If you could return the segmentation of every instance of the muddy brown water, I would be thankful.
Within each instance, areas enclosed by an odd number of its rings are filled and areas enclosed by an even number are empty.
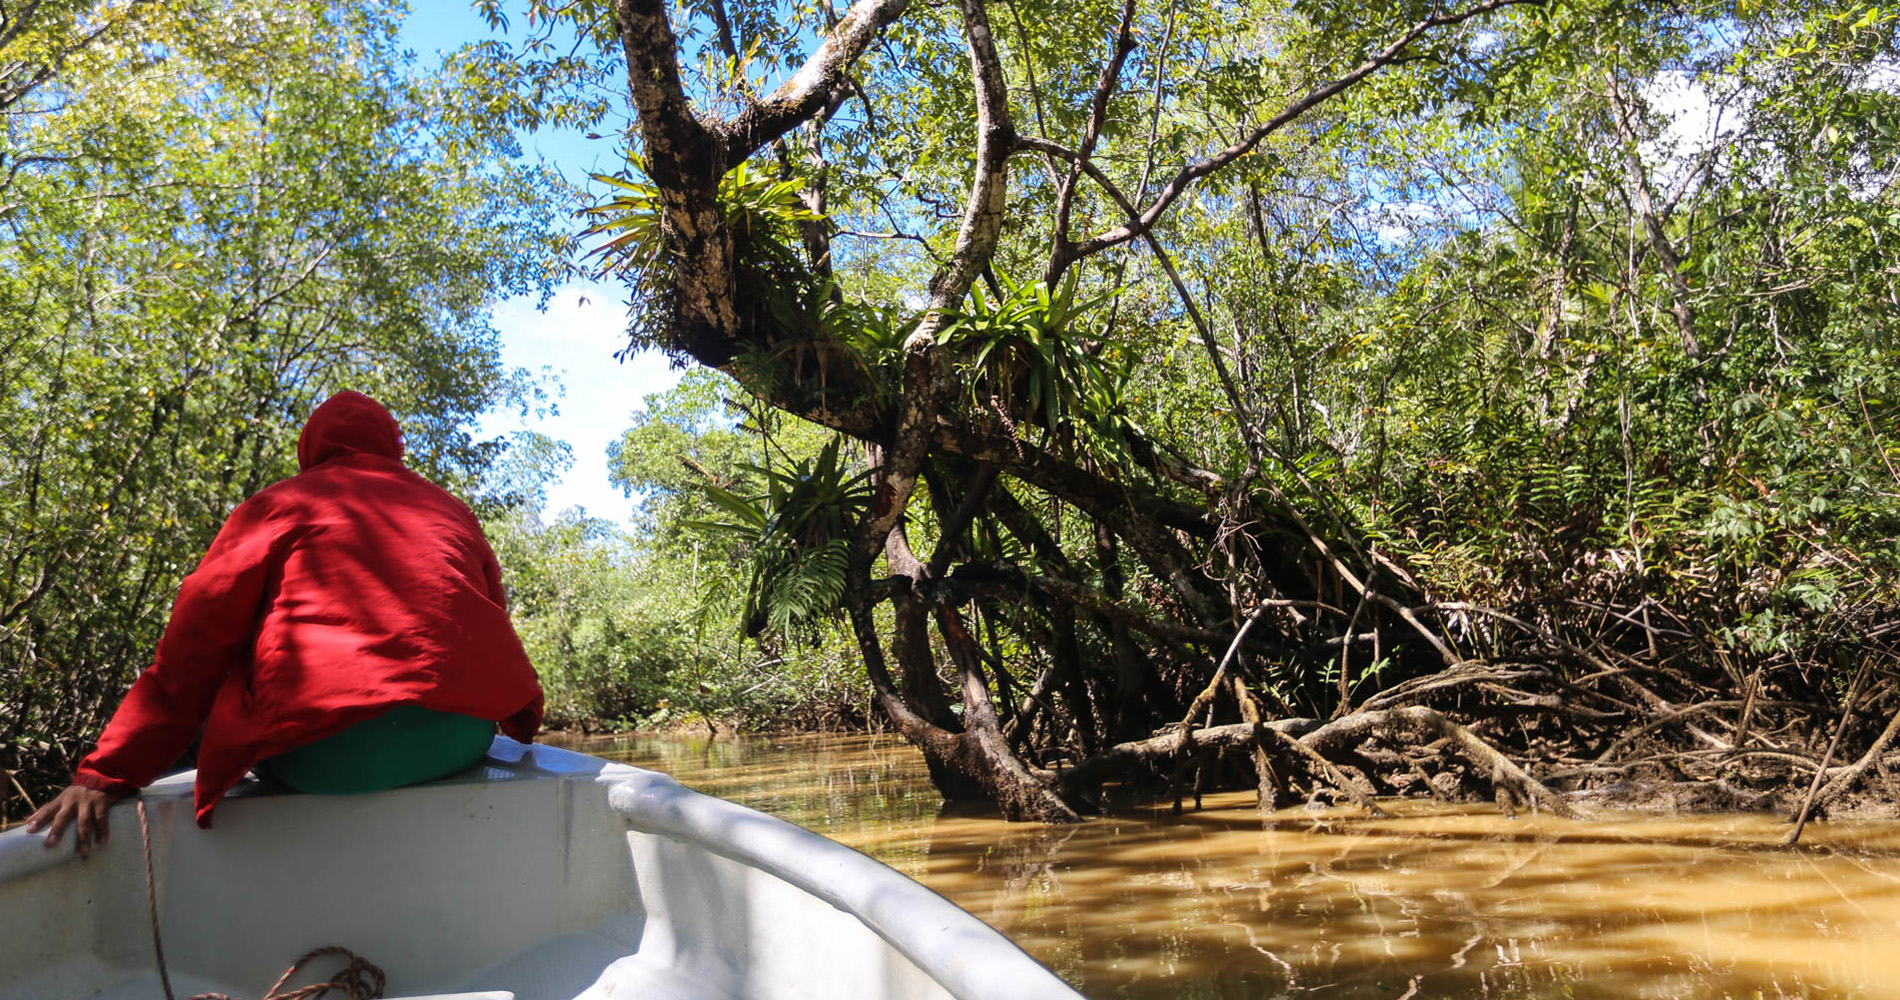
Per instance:
[[[670,773],[689,786],[775,814],[862,850],[925,883],[1001,930],[1093,998],[1379,998],[1900,998],[1900,823],[1811,824],[1800,849],[1782,849],[1787,827],[1761,816],[1654,817],[1610,814],[1582,822],[1541,816],[1506,819],[1494,809],[1396,802],[1393,819],[1371,819],[1351,810],[1284,810],[1263,819],[1246,793],[1216,795],[1177,818],[1166,808],[1127,808],[1068,829],[1013,823],[942,807],[914,750],[891,738],[854,736],[722,739],[619,737],[575,742],[577,748]]]

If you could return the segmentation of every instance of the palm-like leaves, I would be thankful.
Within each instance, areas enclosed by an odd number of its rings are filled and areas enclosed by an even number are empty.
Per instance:
[[[738,534],[749,542],[751,568],[743,627],[753,637],[769,628],[784,635],[805,635],[839,606],[845,591],[850,535],[871,496],[869,470],[853,474],[840,457],[841,438],[835,438],[814,457],[801,460],[788,471],[748,465],[740,467],[764,478],[766,492],[750,496],[709,484],[702,486],[709,500],[731,516],[728,520],[688,522],[696,528]]]
[[[582,232],[582,236],[611,235],[611,239],[592,250],[590,255],[602,257],[604,272],[632,274],[641,278],[658,273],[657,268],[667,254],[667,248],[658,190],[654,185],[602,174],[593,174],[593,179],[621,191],[605,203],[584,208],[580,213],[600,220]]]
[[[1126,459],[1129,438],[1140,431],[1126,415],[1125,389],[1130,379],[1126,367],[1108,360],[1114,345],[1082,336],[1082,317],[1112,297],[1113,290],[1078,303],[1074,276],[1052,292],[1043,282],[1016,284],[1004,278],[1005,295],[993,302],[980,287],[973,289],[971,307],[955,316],[941,334],[944,344],[968,352],[972,401],[980,405],[987,394],[1018,407],[1053,438],[1074,434],[1103,458],[1118,462]]]
[[[589,254],[601,258],[603,272],[630,276],[637,288],[668,280],[665,265],[671,257],[670,235],[665,228],[658,187],[649,182],[595,173],[594,179],[618,191],[605,202],[582,209],[582,214],[596,220],[581,236],[611,236]],[[717,195],[721,213],[736,237],[774,247],[787,238],[790,224],[821,220],[801,199],[802,179],[774,180],[743,162],[720,179]],[[628,165],[636,175],[645,175],[643,160],[630,156]]]

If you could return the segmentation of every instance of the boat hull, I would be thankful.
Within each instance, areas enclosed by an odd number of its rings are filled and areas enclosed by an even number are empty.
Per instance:
[[[221,805],[214,830],[194,828],[189,774],[167,778],[146,790],[165,953],[177,995],[211,990],[255,998],[300,954],[320,946],[342,945],[385,969],[390,997],[501,991],[523,1000],[711,998],[913,1000],[1073,1000],[1078,994],[1006,939],[931,891],[850,849],[760,813],[688,790],[662,775],[568,751],[498,739],[489,759],[471,775],[389,792],[343,797],[257,794],[252,786]],[[0,834],[0,999],[159,996],[135,815],[126,803],[112,814],[113,841],[84,862],[19,831]]]

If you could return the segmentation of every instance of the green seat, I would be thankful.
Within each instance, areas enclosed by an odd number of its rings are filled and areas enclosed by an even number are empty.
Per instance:
[[[255,771],[294,790],[314,794],[355,794],[389,789],[445,777],[470,768],[480,761],[490,746],[497,726],[491,721],[404,704],[327,737],[257,763]]]

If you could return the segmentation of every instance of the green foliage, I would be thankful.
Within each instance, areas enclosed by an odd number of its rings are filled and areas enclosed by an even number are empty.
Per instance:
[[[60,76],[69,64],[87,57],[91,48],[109,35],[136,35],[148,43],[175,44],[191,36],[176,33],[176,23],[144,9],[139,0],[41,0],[9,10],[0,7],[0,112],[25,102],[40,89],[59,86]],[[141,64],[150,62],[157,52],[115,47]]]
[[[798,459],[785,468],[741,466],[763,478],[766,488],[761,494],[744,495],[708,482],[702,487],[710,501],[726,514],[725,518],[691,522],[688,526],[732,534],[746,541],[751,568],[742,623],[746,635],[756,637],[768,629],[782,635],[809,640],[817,637],[819,624],[839,609],[845,592],[851,535],[871,497],[870,470],[854,471],[840,457],[841,438],[833,438],[813,456]]]
[[[669,277],[671,251],[661,218],[661,204],[658,189],[650,184],[595,173],[593,179],[620,191],[606,202],[584,208],[582,213],[600,220],[582,232],[582,236],[607,235],[613,237],[596,247],[589,255],[603,257],[603,272],[625,274],[633,287],[649,294],[660,293]]]
[[[673,252],[663,223],[658,189],[650,183],[595,173],[593,179],[619,191],[605,202],[584,208],[581,213],[599,220],[580,235],[612,237],[589,253],[602,258],[602,273],[626,275],[635,287],[653,294],[664,285]],[[757,173],[749,163],[741,163],[721,179],[717,193],[722,218],[738,239],[758,239],[781,249],[791,236],[790,224],[820,221],[822,217],[811,211],[799,196],[804,183],[801,179],[775,180]],[[629,167],[638,174],[644,174],[644,165],[638,157],[629,157]]]
[[[767,310],[781,329],[809,329],[822,302],[810,305],[806,291],[816,282],[793,247],[799,225],[824,221],[801,198],[804,181],[798,178],[774,180],[743,162],[721,178],[716,195],[721,215],[737,247],[742,291],[753,307]],[[605,202],[583,208],[582,214],[595,220],[580,236],[610,236],[589,253],[601,259],[601,274],[624,277],[642,305],[634,340],[634,346],[666,346],[662,332],[674,318],[672,269],[677,255],[662,219],[658,188],[645,181],[595,174],[593,179],[617,191]],[[629,167],[637,176],[645,171],[639,157],[629,157]]]
[[[638,585],[636,551],[608,522],[567,514],[544,524],[535,508],[518,508],[487,519],[483,525],[505,573],[512,618],[545,689],[549,726],[566,727],[602,721],[627,723],[652,712],[664,696],[666,679],[695,654],[691,646],[675,641],[681,622],[649,601]]]
[[[821,625],[803,629],[806,645],[780,650],[777,633],[754,645],[740,634],[751,539],[691,525],[724,512],[703,487],[710,479],[744,491],[771,481],[750,462],[764,443],[754,429],[741,425],[725,399],[738,388],[726,377],[703,369],[687,372],[675,389],[649,396],[631,427],[609,451],[611,477],[637,505],[633,531],[570,511],[551,514],[544,509],[545,487],[571,465],[568,446],[533,433],[517,434],[486,476],[485,528],[503,567],[513,619],[548,694],[550,726],[619,729],[708,723],[762,728],[792,723],[822,727],[862,725],[865,710],[862,671],[842,634]],[[817,469],[823,446],[811,427],[775,427],[771,447],[811,457],[806,466]],[[780,588],[796,597],[795,585]]]
[[[674,560],[652,537],[625,533],[610,523],[569,512],[549,517],[531,507],[497,511],[483,525],[502,565],[515,626],[547,692],[548,724],[556,728],[619,729],[681,725],[703,719],[761,729],[795,722],[820,727],[861,724],[863,717],[862,671],[835,634],[791,656],[751,647],[739,637],[732,610],[718,600],[708,601],[705,584],[725,570],[711,549]]]
[[[1319,716],[1455,659],[1546,664],[1604,711],[1625,711],[1628,693],[1588,685],[1642,683],[1679,705],[1748,684],[1786,706],[1839,694],[1838,663],[1891,656],[1883,625],[1900,605],[1900,337],[1895,336],[1896,15],[1861,2],[1629,4],[1623,0],[1514,5],[1424,32],[1395,63],[1324,101],[1218,170],[1208,159],[1420,23],[1461,9],[1417,0],[1178,3],[1024,0],[987,7],[1015,130],[1079,154],[1017,149],[998,202],[969,205],[978,128],[960,9],[912,5],[852,67],[849,96],[778,143],[760,222],[728,206],[740,266],[730,370],[751,394],[698,426],[642,417],[621,456],[655,513],[645,544],[691,572],[703,618],[778,642],[834,605],[856,481],[824,446],[773,448],[768,404],[823,417],[887,446],[902,396],[901,347],[975,219],[999,222],[999,242],[936,345],[961,391],[939,413],[909,508],[905,541],[950,557],[950,583],[920,593],[955,593],[1013,745],[1045,767],[1178,720],[1221,649],[1127,624],[1148,618],[1210,630],[1257,602],[1273,636],[1235,661],[1278,712]],[[686,91],[699,108],[748,108],[799,64],[829,9],[809,2],[689,1],[677,8]],[[642,300],[665,305],[671,263],[653,189],[629,182],[596,214]],[[1542,752],[1595,757],[1582,712],[1556,728],[1535,711],[1473,727]],[[943,660],[912,632],[896,644],[904,695],[954,729],[929,675]],[[529,10],[596,38],[601,5],[530,0]],[[1126,224],[1132,206],[1157,223],[1136,238],[1076,263],[1066,253]],[[1108,38],[1134,39],[1112,93],[1098,94]],[[1408,607],[1355,597],[1347,569]],[[840,527],[805,533],[799,510],[826,511]],[[1033,577],[1095,591],[1071,605]],[[1466,708],[1502,693],[1472,689],[1441,700]],[[1755,731],[1800,732],[1797,710]],[[1057,274],[1054,287],[1000,276]]]
[[[731,400],[742,392],[732,380],[711,370],[689,370],[674,389],[647,397],[631,428],[610,449],[610,476],[637,503],[636,529],[628,540],[627,591],[633,630],[673,650],[653,679],[639,723],[658,726],[684,723],[698,717],[741,719],[754,726],[796,723],[825,727],[862,724],[865,708],[862,668],[847,637],[814,614],[810,622],[783,621],[784,631],[766,630],[755,645],[742,634],[758,568],[754,560],[758,531],[708,530],[695,524],[734,515],[713,500],[709,484],[739,499],[771,493],[767,454],[777,454],[779,466],[817,471],[829,434],[803,422],[770,420],[763,426],[746,421]],[[788,598],[813,603],[823,598],[796,584],[803,574],[796,567],[781,588]],[[806,641],[788,647],[782,641],[788,634]],[[779,484],[781,494],[800,491],[794,484]],[[614,717],[597,711],[592,718],[608,722]],[[808,527],[800,537],[815,538]]]
[[[461,94],[399,53],[394,35],[400,7],[304,3],[97,5],[114,27],[61,60],[58,72],[14,105],[0,184],[0,587],[0,765],[33,786],[64,779],[132,676],[147,663],[176,587],[237,501],[295,470],[295,436],[317,399],[345,387],[382,398],[403,422],[413,463],[430,478],[472,493],[502,444],[475,439],[468,429],[476,413],[524,399],[529,383],[502,367],[487,312],[502,295],[539,292],[564,264],[556,177],[513,160],[513,136],[473,115],[449,116]],[[33,17],[93,17],[68,4],[44,4]]]
[[[894,400],[900,381],[903,342],[922,317],[914,313],[894,307],[849,301],[840,294],[825,306],[822,314],[820,335],[843,347],[855,366],[878,391],[884,404]]]
[[[574,465],[572,449],[567,443],[533,431],[519,431],[510,436],[506,448],[489,467],[484,477],[485,487],[481,499],[484,507],[499,511],[539,511],[545,509],[547,486],[559,481]]]
[[[1115,342],[1089,337],[1083,320],[1115,296],[1111,290],[1077,302],[1078,279],[1073,275],[1052,292],[1043,282],[1003,282],[1005,294],[993,301],[980,287],[973,290],[969,307],[953,314],[939,336],[942,343],[965,359],[969,406],[991,409],[1007,420],[1031,422],[1043,431],[1045,440],[1079,444],[1113,463],[1126,462],[1128,443],[1140,431],[1127,415],[1125,397],[1131,374]]]
[[[940,338],[964,385],[947,419],[1003,424],[1062,460],[1171,502],[1225,510],[1207,483],[1258,469],[1348,554],[1374,547],[1415,576],[1423,595],[1524,607],[1587,644],[1620,607],[1665,608],[1699,651],[1759,663],[1803,663],[1895,606],[1900,567],[1900,347],[1895,311],[1895,15],[1859,2],[1638,5],[1614,1],[1523,6],[1428,35],[1395,65],[1190,186],[1155,228],[1180,287],[1139,240],[1072,269],[1056,287],[997,276],[1042,274],[1052,245],[1120,226],[1126,210],[1086,177],[1054,225],[1066,161],[1016,155],[995,259]],[[149,642],[166,593],[231,502],[283,473],[297,418],[319,394],[347,383],[390,398],[426,471],[465,488],[487,482],[489,523],[516,587],[517,617],[566,719],[628,722],[723,711],[786,711],[856,669],[828,618],[843,592],[845,545],[870,492],[838,441],[761,403],[851,367],[885,413],[898,398],[901,349],[964,222],[975,137],[963,26],[953,5],[913,6],[859,62],[838,112],[722,178],[718,202],[737,250],[736,308],[764,333],[721,375],[699,371],[640,412],[611,455],[615,479],[641,507],[636,531],[539,513],[547,474],[568,459],[555,441],[521,437],[507,453],[466,433],[468,416],[525,388],[499,366],[483,311],[498,293],[535,290],[563,271],[544,174],[513,164],[511,126],[600,123],[624,74],[608,3],[528,0],[515,41],[465,49],[439,74],[417,73],[392,52],[393,7],[47,3],[34,32],[6,42],[4,100],[31,111],[7,140],[0,338],[0,708],[26,722],[0,753],[58,743],[60,720],[91,720]],[[1134,50],[1101,116],[1091,161],[1139,206],[1190,165],[1441,7],[1405,0],[1353,6],[1303,1],[1133,5]],[[968,529],[969,562],[1006,560],[1107,591],[1142,614],[1180,620],[1184,577],[1244,589],[1245,545],[1306,574],[1305,541],[1226,524],[1214,542],[1172,524],[1149,549],[1181,548],[1182,565],[1158,574],[1049,490],[1002,476],[1037,544],[985,515]],[[1122,3],[1026,0],[990,9],[1018,132],[1068,142],[1093,121],[1102,42],[1120,29]],[[834,13],[827,4],[687,0],[677,21],[692,100],[715,111],[744,108],[788,76]],[[636,301],[634,344],[668,346],[674,254],[637,154],[586,215],[600,268],[629,282]],[[1013,661],[1123,662],[1092,623],[1065,640],[1047,614],[998,611],[985,641]],[[1169,694],[1084,669],[1060,700],[1165,704]],[[1727,130],[1704,142],[1683,133],[1696,105]],[[933,540],[938,513],[917,502],[910,527],[918,544]],[[46,663],[111,684],[49,686]],[[77,48],[75,29],[115,17],[115,30]],[[1229,400],[1209,353],[1229,365],[1241,398]],[[1376,660],[1397,678],[1406,653],[1385,647]],[[1448,627],[1476,649],[1482,628]]]
[[[1806,663],[1831,643],[1857,641],[1864,617],[1896,600],[1900,506],[1891,457],[1896,361],[1890,282],[1872,277],[1897,220],[1890,188],[1892,97],[1867,77],[1895,48],[1891,26],[1851,4],[1831,9],[1752,11],[1719,31],[1702,32],[1711,10],[1632,11],[1597,26],[1589,43],[1515,65],[1510,90],[1489,96],[1487,129],[1447,112],[1421,111],[1439,141],[1383,160],[1417,203],[1471,206],[1407,234],[1411,265],[1387,286],[1371,286],[1314,328],[1314,335],[1355,343],[1345,366],[1310,365],[1306,387],[1335,417],[1318,439],[1344,459],[1328,486],[1445,591],[1503,603],[1554,594],[1598,606],[1661,602],[1704,642],[1748,662]],[[1540,32],[1571,15],[1556,10],[1531,21]],[[1708,115],[1668,109],[1704,100]]]

